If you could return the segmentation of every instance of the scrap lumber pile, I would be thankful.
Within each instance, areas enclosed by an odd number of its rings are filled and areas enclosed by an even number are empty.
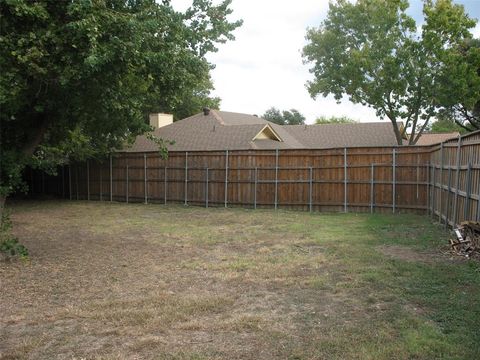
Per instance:
[[[456,239],[450,239],[450,241],[452,248],[457,254],[469,257],[475,256],[476,257],[480,257],[480,222],[466,221],[462,222],[458,228],[454,229],[456,235]]]

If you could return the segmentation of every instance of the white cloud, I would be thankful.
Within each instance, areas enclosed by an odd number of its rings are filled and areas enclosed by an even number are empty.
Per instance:
[[[222,110],[261,115],[272,106],[282,109],[296,108],[307,117],[307,122],[312,123],[317,116],[345,115],[363,121],[378,121],[373,110],[363,106],[353,104],[346,100],[339,105],[332,97],[312,100],[304,84],[311,78],[307,66],[302,63],[301,50],[306,43],[305,36],[307,27],[317,27],[326,14],[328,7],[328,0],[298,0],[294,2],[273,0],[234,0],[232,5],[234,12],[229,20],[243,19],[244,25],[235,31],[236,40],[219,46],[219,52],[208,56],[209,61],[217,66],[212,72],[215,89],[214,94],[222,99]],[[173,0],[172,5],[178,10],[185,10],[192,0]]]

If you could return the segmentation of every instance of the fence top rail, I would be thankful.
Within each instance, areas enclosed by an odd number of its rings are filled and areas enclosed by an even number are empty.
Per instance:
[[[374,146],[352,147],[317,148],[278,149],[249,149],[227,150],[217,149],[219,150],[207,150],[169,151],[169,154],[181,154],[183,157],[187,151],[189,156],[205,156],[211,155],[215,156],[224,155],[228,151],[230,155],[245,156],[257,155],[264,156],[275,156],[278,150],[284,156],[288,155],[293,156],[305,155],[305,153],[311,153],[315,156],[317,152],[328,152],[328,155],[337,156],[343,156],[346,148],[348,156],[357,155],[389,155],[394,148],[399,154],[429,153],[433,145],[405,145],[401,146],[397,145],[395,146]],[[132,152],[122,150],[111,154],[114,156],[118,155],[132,157],[144,157],[144,154],[154,154],[160,156],[162,155],[157,151]],[[377,152],[361,151],[367,149],[379,151]],[[384,151],[378,150],[384,148]],[[339,153],[331,153],[336,151]]]
[[[254,171],[255,169],[260,170],[272,170],[270,171],[279,170],[319,170],[342,169],[346,166],[342,165],[320,166],[304,166],[300,167],[280,166],[276,167],[272,166],[236,167],[229,167],[228,169],[233,171],[242,170],[249,170]],[[392,168],[394,162],[382,163],[374,163],[357,164],[353,165],[346,164],[348,168],[370,168],[371,166]],[[427,163],[396,163],[394,167],[398,168],[402,167],[411,168],[428,168],[436,165]],[[225,171],[225,167],[199,166],[192,166],[187,169],[193,171],[200,171],[208,169],[211,171]],[[144,170],[146,166],[142,165],[128,165],[129,170]],[[185,170],[185,166],[169,166],[167,170]],[[152,170],[165,169],[165,166],[147,166],[147,169]],[[112,169],[116,169],[125,170],[127,165],[121,166],[112,166]],[[471,167],[480,166],[480,164],[471,164]]]

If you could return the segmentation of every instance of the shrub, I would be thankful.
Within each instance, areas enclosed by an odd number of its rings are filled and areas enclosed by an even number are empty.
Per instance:
[[[8,212],[4,211],[3,210],[2,217],[0,220],[0,253],[5,260],[10,260],[16,257],[23,259],[27,259],[29,254],[27,248],[18,242],[18,239],[11,234],[12,223]]]

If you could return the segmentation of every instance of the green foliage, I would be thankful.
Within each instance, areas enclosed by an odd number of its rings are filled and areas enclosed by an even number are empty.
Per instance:
[[[273,107],[269,109],[262,115],[262,119],[263,118],[269,121],[280,125],[284,125],[285,124],[284,121],[281,111],[274,107]]]
[[[5,259],[10,260],[16,257],[23,259],[28,258],[28,251],[26,247],[19,243],[17,238],[12,235],[11,232],[12,225],[9,214],[5,211],[3,211],[1,216],[0,223],[0,254],[2,254]]]
[[[460,134],[466,133],[466,130],[462,127],[457,124],[454,119],[442,117],[437,120],[431,124],[428,130],[434,133],[444,133],[457,132],[462,133]]]
[[[438,94],[446,89],[447,79],[452,80],[448,75],[453,59],[464,64],[461,58],[454,55],[459,45],[472,37],[469,30],[475,26],[475,22],[466,15],[462,6],[453,4],[451,0],[425,1],[424,6],[425,23],[422,27],[421,34],[418,34],[416,23],[406,12],[409,4],[407,0],[360,0],[353,2],[346,0],[338,0],[330,5],[327,18],[318,29],[309,29],[307,33],[308,44],[304,48],[303,55],[306,62],[314,64],[311,70],[315,78],[307,84],[311,97],[333,95],[338,102],[346,95],[352,102],[372,107],[380,118],[388,118],[392,123],[398,144],[401,144],[407,128],[412,127],[409,143],[414,145],[425,128],[440,106]],[[467,76],[468,72],[456,71],[456,76]],[[406,124],[403,128],[399,125],[402,120]],[[467,81],[464,78],[458,88]],[[418,132],[416,127],[422,124]]]
[[[443,67],[442,86],[439,93],[439,101],[442,106],[442,114],[446,117],[453,119],[457,124],[461,128],[465,131],[471,131],[480,129],[480,39],[467,39],[445,54],[443,54],[445,64]]]
[[[280,125],[301,125],[305,123],[305,118],[298,110],[294,109],[287,110],[281,111],[274,107],[268,109],[262,117],[267,120]]]
[[[160,138],[154,135],[154,134],[150,132],[145,134],[146,138],[153,142],[158,146],[160,154],[163,159],[165,159],[168,157],[168,153],[166,145],[174,145],[176,141],[171,141]]]
[[[0,166],[0,192],[6,195],[21,185],[21,170],[28,165],[49,171],[71,160],[81,160],[95,156],[102,156],[133,141],[136,136],[150,130],[147,115],[152,112],[166,112],[180,118],[196,113],[205,105],[218,105],[219,99],[210,97],[210,91],[213,87],[210,75],[211,66],[206,59],[206,54],[217,51],[216,44],[233,39],[232,33],[242,22],[228,22],[230,0],[215,5],[209,0],[195,0],[185,13],[177,12],[170,6],[170,1],[140,0],[133,1],[103,0],[86,1],[6,0],[0,2],[1,21],[0,26],[0,125],[0,153],[2,160]]]
[[[315,124],[352,124],[357,122],[357,121],[346,116],[339,116],[341,117],[334,116],[328,117],[324,116],[320,116],[315,120]]]
[[[22,171],[26,163],[25,158],[21,156],[21,154],[16,153],[13,151],[2,151],[0,146],[0,198],[9,194],[16,190],[20,190],[22,191],[26,190],[25,184],[22,180]]]

